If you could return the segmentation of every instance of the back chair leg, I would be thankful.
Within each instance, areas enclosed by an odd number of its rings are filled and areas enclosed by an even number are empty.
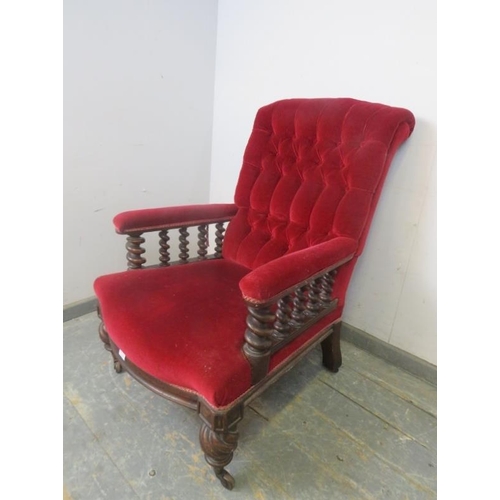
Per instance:
[[[331,334],[321,342],[322,352],[322,361],[324,366],[329,370],[335,373],[339,371],[339,369],[342,364],[342,357],[340,345],[340,339],[341,321],[333,325]]]

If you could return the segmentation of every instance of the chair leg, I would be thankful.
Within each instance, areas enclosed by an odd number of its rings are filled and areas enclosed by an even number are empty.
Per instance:
[[[225,467],[230,463],[233,457],[233,453],[237,446],[238,438],[238,433],[235,425],[229,430],[225,431],[219,430],[215,430],[203,420],[200,430],[200,441],[201,447],[205,454],[205,458],[207,462],[213,469],[217,478],[218,478],[225,489],[232,490],[235,484],[235,480],[230,473],[226,471]]]
[[[324,366],[329,370],[335,373],[339,371],[339,369],[342,364],[342,358],[340,344],[340,338],[341,322],[340,322],[333,325],[331,334],[321,342],[322,352],[322,361]]]
[[[104,348],[111,353],[113,360],[115,372],[120,374],[123,370],[122,366],[120,362],[112,351],[109,339],[109,336],[107,332],[101,315],[99,305],[97,311],[98,316],[101,320],[99,327],[99,336],[104,345]]]

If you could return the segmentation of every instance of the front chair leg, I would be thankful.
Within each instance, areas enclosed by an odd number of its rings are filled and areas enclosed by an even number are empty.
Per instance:
[[[217,478],[221,481],[222,485],[228,490],[232,490],[235,484],[234,478],[224,469],[231,461],[238,442],[237,424],[243,417],[243,405],[238,405],[226,411],[215,411],[200,401],[199,408],[199,415],[202,421],[200,432],[200,441],[201,447],[205,454],[205,458],[207,462],[213,469]]]
[[[339,371],[339,369],[342,364],[342,358],[340,344],[340,338],[341,322],[339,322],[333,325],[331,334],[321,342],[323,360],[322,361],[324,366],[329,370],[335,373]]]
[[[233,457],[233,453],[237,446],[238,434],[235,429],[227,432],[215,431],[203,421],[200,430],[200,444],[205,454],[205,458],[208,464],[212,466],[216,476],[227,490],[232,490],[235,484],[234,478],[223,468],[230,463]]]
[[[101,314],[99,306],[98,305],[97,312],[98,316],[101,320],[99,327],[99,336],[104,345],[104,348],[111,353],[113,360],[114,368],[117,373],[121,373],[123,370],[122,366],[120,362],[112,351],[109,339],[109,336],[106,330]]]

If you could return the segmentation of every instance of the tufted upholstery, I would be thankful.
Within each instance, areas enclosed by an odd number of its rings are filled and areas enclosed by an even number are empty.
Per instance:
[[[225,235],[222,260],[207,260],[186,265],[119,273],[98,278],[94,285],[109,336],[132,363],[158,380],[195,392],[216,409],[229,405],[251,387],[251,368],[242,351],[247,312],[242,296],[251,303],[264,301],[348,257],[349,261],[339,267],[332,293],[338,301],[338,307],[270,357],[269,371],[275,370],[323,328],[341,318],[348,284],[358,256],[361,252],[387,170],[397,149],[413,130],[415,117],[408,110],[349,99],[291,99],[277,102],[259,109],[245,153],[233,204],[174,207],[124,212],[113,219],[118,233],[132,233],[226,220],[234,214]]]
[[[409,136],[414,126],[414,117],[408,110],[344,98],[326,99],[294,99],[279,101],[258,110],[251,136],[246,149],[235,195],[238,212],[228,227],[223,253],[224,258],[252,269],[286,254],[312,246],[340,236],[349,237],[359,242],[356,254],[361,252],[365,236],[387,169],[398,146]]]
[[[98,277],[94,283],[102,321],[98,333],[106,349],[112,352],[115,371],[125,370],[156,393],[197,410],[201,418],[200,441],[206,459],[225,488],[232,489],[235,480],[224,468],[231,461],[238,442],[237,426],[243,416],[244,406],[287,371],[310,350],[321,343],[324,367],[336,373],[341,365],[340,328],[347,289],[355,264],[362,250],[387,171],[395,152],[415,127],[413,114],[405,109],[348,99],[295,99],[276,102],[259,109],[245,153],[233,204],[197,205],[128,211],[114,217],[116,232],[128,235],[126,247],[129,271]],[[160,231],[160,265],[144,269],[142,233]],[[169,230],[179,228],[179,262],[170,263]],[[208,226],[215,224],[215,254],[207,256]],[[197,232],[198,251],[189,253],[188,236]],[[223,223],[230,221],[225,235]]]

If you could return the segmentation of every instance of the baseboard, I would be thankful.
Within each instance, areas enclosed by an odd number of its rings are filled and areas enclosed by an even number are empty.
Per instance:
[[[374,355],[434,385],[437,385],[437,367],[430,363],[385,342],[375,337],[344,322],[342,322],[341,338]],[[63,322],[71,320],[83,315],[96,311],[97,301],[96,297],[90,297],[86,299],[66,305],[63,309]]]
[[[66,305],[63,308],[63,322],[71,320],[83,315],[96,311],[97,303],[96,297],[89,297],[89,298]]]
[[[426,381],[435,386],[437,385],[437,367],[428,362],[383,341],[363,331],[343,322],[341,332],[341,338],[374,355]]]

